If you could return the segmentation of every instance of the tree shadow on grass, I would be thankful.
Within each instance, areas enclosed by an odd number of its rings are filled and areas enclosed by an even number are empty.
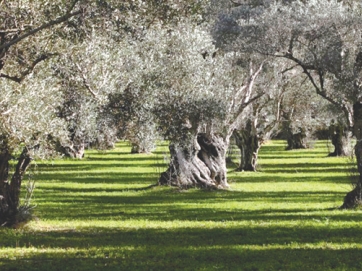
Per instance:
[[[156,221],[195,221],[249,221],[302,220],[321,219],[320,212],[327,213],[322,216],[329,216],[336,220],[351,221],[350,216],[329,210],[292,207],[296,205],[328,204],[332,202],[336,202],[336,198],[343,199],[344,193],[335,193],[319,191],[312,191],[294,192],[290,191],[272,192],[215,191],[207,192],[200,190],[193,190],[180,193],[177,189],[161,188],[152,185],[143,187],[127,189],[101,188],[80,188],[52,187],[47,191],[43,189],[41,198],[35,199],[38,206],[35,211],[39,213],[42,219],[54,219],[61,220],[78,219],[125,220],[130,219]],[[355,216],[351,219],[357,221],[362,221],[362,216]],[[252,206],[260,206],[257,210],[247,210]],[[279,208],[281,202],[285,207]],[[226,203],[230,203],[233,207],[229,207]],[[286,208],[290,203],[292,208]],[[336,208],[339,206],[330,206]]]
[[[351,249],[340,250],[324,249],[278,249],[258,250],[234,248],[225,247],[221,248],[207,248],[199,249],[179,248],[175,247],[171,248],[167,248],[167,251],[145,248],[140,248],[122,251],[117,247],[99,251],[97,255],[88,257],[82,252],[71,255],[65,252],[37,254],[31,257],[26,257],[12,261],[8,260],[0,264],[1,270],[12,271],[27,271],[31,270],[48,271],[61,271],[115,270],[119,271],[128,270],[230,270],[244,271],[311,270],[319,271],[334,270],[361,271],[362,264],[356,260],[360,256],[361,250]]]
[[[78,220],[113,221],[125,221],[129,220],[140,221],[157,222],[161,221],[166,222],[180,221],[193,222],[215,222],[219,223],[236,222],[244,222],[248,223],[252,221],[257,224],[263,224],[287,222],[297,222],[301,224],[306,223],[315,225],[326,225],[330,223],[349,222],[353,223],[362,222],[362,217],[351,214],[347,215],[342,213],[334,212],[328,212],[328,209],[321,210],[321,209],[316,210],[310,209],[307,210],[294,208],[269,211],[261,210],[251,210],[247,211],[243,210],[236,211],[230,210],[218,210],[206,208],[203,209],[191,208],[186,209],[174,207],[174,209],[160,207],[151,212],[142,206],[134,206],[134,209],[140,208],[138,211],[134,210],[130,211],[126,208],[122,207],[115,208],[110,206],[104,205],[101,211],[93,208],[83,208],[83,213],[74,213],[78,209],[65,205],[61,205],[57,207],[49,207],[49,211],[53,211],[55,214],[45,214],[42,219],[54,219],[67,221]],[[66,209],[68,214],[66,218],[59,210],[59,208]]]
[[[54,183],[55,182],[60,183],[66,183],[85,184],[98,184],[101,189],[103,184],[118,184],[122,185],[133,184],[143,184],[148,185],[156,183],[159,177],[157,173],[149,174],[151,173],[119,173],[115,172],[95,173],[76,173],[65,173],[61,174],[51,173],[43,173],[35,178],[37,181],[41,181],[45,183],[50,180]],[[40,185],[37,187],[41,187],[41,183]]]
[[[338,184],[351,184],[351,179],[347,176],[337,176],[317,177],[313,175],[309,174],[310,175],[302,174],[297,174],[294,176],[278,174],[268,174],[261,171],[262,175],[258,175],[258,173],[251,175],[244,176],[243,173],[237,172],[230,172],[228,180],[230,185],[233,186],[234,182],[241,186],[244,183],[255,183],[255,184],[259,183],[261,184],[266,183],[270,184],[287,183],[291,186],[295,186],[297,182],[298,183],[309,182],[327,183]]]
[[[89,157],[84,160],[85,161],[101,161],[99,162],[108,161],[119,161],[119,165],[120,164],[131,161],[131,162],[134,161],[136,165],[137,164],[142,161],[149,161],[158,160],[163,161],[163,157],[158,157],[151,154],[144,154],[140,155],[136,154],[133,154],[133,156],[127,156],[125,157],[123,156],[117,159],[118,158],[112,157]]]
[[[344,229],[331,229],[327,227],[318,228],[254,227],[225,228],[221,227],[212,229],[196,228],[160,229],[87,228],[66,232],[40,232],[26,233],[16,237],[18,245],[38,248],[47,247],[49,251],[40,250],[31,254],[19,257],[15,260],[0,258],[0,267],[4,270],[129,270],[210,270],[216,269],[227,270],[324,270],[328,269],[345,270],[359,270],[362,266],[358,260],[362,251],[358,248],[340,249],[336,250],[328,245],[354,243],[362,241],[362,233],[358,228]],[[1,246],[14,247],[13,236],[5,236]],[[49,252],[52,247],[59,252]],[[326,244],[318,247],[319,242]]]
[[[334,173],[338,173],[345,172],[346,174],[351,171],[350,170],[346,165],[339,163],[290,163],[282,165],[274,164],[263,164],[262,167],[262,171],[264,171],[270,173],[278,172],[281,173]]]

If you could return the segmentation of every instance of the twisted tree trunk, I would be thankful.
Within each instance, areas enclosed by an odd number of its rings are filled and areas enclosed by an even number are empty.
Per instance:
[[[347,156],[351,153],[348,149],[349,142],[350,142],[348,133],[342,124],[338,123],[336,124],[332,123],[329,128],[329,132],[331,140],[332,143],[334,147],[334,151],[333,152],[328,155],[330,156]]]
[[[228,187],[227,178],[226,159],[226,154],[228,145],[223,138],[216,135],[198,134],[196,138],[191,142],[190,146],[178,146],[171,144],[170,147],[171,161],[169,167],[166,172],[162,173],[158,183],[161,185],[171,185],[183,188],[195,187],[210,188],[224,188]]]
[[[152,149],[150,146],[146,146],[142,144],[136,143],[131,142],[131,154],[138,154],[145,153],[149,153],[153,150]]]
[[[68,157],[76,159],[81,159],[84,157],[85,151],[85,143],[83,142],[78,142],[75,144],[63,147],[62,145],[60,148],[60,152],[64,154],[67,158]]]
[[[285,138],[287,141],[287,145],[286,150],[301,149],[306,149],[307,147],[306,138],[307,136],[304,129],[303,128],[299,128],[297,133],[296,134],[290,126],[290,124],[288,120],[287,122],[283,123],[283,134]]]
[[[355,186],[353,190],[347,193],[344,199],[344,202],[341,208],[353,208],[357,206],[362,204],[362,103],[358,102],[353,105],[353,115],[354,123],[353,132],[357,140],[356,144],[354,149],[357,162],[358,176],[357,182],[353,185]]]
[[[24,175],[32,160],[28,153],[27,149],[24,149],[18,160],[15,170],[10,183],[8,178],[9,176],[9,162],[12,157],[8,151],[3,151],[0,155],[0,217],[0,226],[10,226],[18,223],[19,222],[17,217],[20,199],[21,184]]]
[[[261,144],[259,137],[252,125],[250,120],[247,124],[244,130],[235,130],[234,133],[236,144],[240,150],[241,154],[239,167],[236,169],[239,171],[256,171],[258,159],[258,154]]]

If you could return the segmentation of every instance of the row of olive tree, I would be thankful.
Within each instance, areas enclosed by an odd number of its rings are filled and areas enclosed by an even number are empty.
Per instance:
[[[110,146],[122,136],[132,141],[134,152],[149,151],[158,137],[169,140],[171,161],[168,169],[160,176],[159,183],[187,187],[228,188],[225,157],[230,143],[230,137],[234,135],[242,152],[241,170],[255,170],[258,150],[261,143],[281,126],[289,133],[292,143],[301,143],[293,137],[308,133],[310,124],[328,119],[319,114],[323,103],[316,99],[308,104],[311,89],[345,113],[346,123],[352,127],[357,138],[356,153],[359,170],[362,176],[362,139],[360,119],[360,49],[361,29],[360,6],[352,3],[345,4],[337,1],[252,1],[244,3],[221,1],[207,5],[208,1],[189,0],[180,2],[168,1],[107,1],[75,0],[70,1],[0,1],[0,89],[1,93],[0,154],[0,225],[16,223],[18,218],[20,189],[22,178],[34,156],[45,157],[59,151],[74,157],[82,157],[87,143],[102,148]],[[344,207],[350,207],[361,201],[362,177],[357,188],[346,197]],[[10,178],[10,159],[19,159]],[[349,134],[341,131],[345,138]]]
[[[260,143],[278,124],[282,127],[289,143],[289,148],[305,147],[304,137],[310,133],[310,127],[317,125],[323,126],[332,119],[339,119],[339,112],[329,118],[320,114],[320,108],[324,107],[323,102],[310,92],[313,88],[318,95],[345,114],[345,123],[351,127],[355,124],[351,103],[358,98],[358,83],[359,6],[352,3],[345,4],[337,1],[299,2],[250,1],[246,4],[234,2],[233,6],[221,2],[207,10],[207,22],[183,19],[169,24],[155,20],[135,36],[123,37],[119,44],[128,55],[121,58],[128,61],[119,64],[120,77],[117,79],[121,87],[119,91],[111,95],[110,105],[122,107],[127,99],[126,109],[133,104],[129,111],[136,116],[136,123],[146,115],[151,124],[156,123],[161,136],[171,141],[171,163],[169,169],[160,177],[160,183],[188,186],[226,187],[225,151],[234,132],[243,154],[243,160],[239,169],[254,169]],[[344,142],[348,142],[349,135],[344,128],[333,129],[333,134],[338,134],[333,141],[336,147],[335,154],[344,154]],[[118,114],[117,120],[122,119],[122,111],[115,109]],[[210,14],[219,16],[215,22]],[[213,24],[211,38],[209,24]],[[255,149],[247,150],[251,145]],[[328,17],[323,10],[328,10]],[[142,127],[130,125],[137,129]],[[313,102],[308,102],[313,96]]]
[[[75,156],[81,156],[85,144],[89,142],[100,144],[105,141],[113,141],[114,137],[113,120],[105,108],[110,93],[124,90],[126,86],[117,81],[117,76],[123,72],[118,69],[120,60],[126,62],[126,57],[117,55],[117,51],[122,52],[122,41],[141,40],[147,28],[155,23],[168,24],[175,23],[178,17],[197,17],[198,12],[203,8],[203,2],[190,0],[177,3],[170,1],[98,1],[94,0],[52,1],[11,1],[0,1],[0,90],[1,94],[0,111],[0,225],[10,225],[18,222],[19,218],[20,191],[23,177],[33,158],[56,154],[59,150]],[[17,160],[12,171],[11,160]]]
[[[238,21],[236,26],[237,34],[233,44],[240,47],[240,51],[260,54],[275,59],[283,59],[290,63],[290,69],[297,68],[302,70],[304,76],[317,94],[343,112],[345,117],[345,122],[357,140],[355,151],[360,177],[354,190],[346,195],[343,207],[351,207],[362,202],[362,151],[361,114],[362,110],[361,89],[361,69],[362,19],[361,15],[362,9],[360,1],[321,1],[311,0],[309,1],[292,1],[288,3],[276,1],[265,1],[263,6],[246,19]],[[339,146],[343,145],[343,136],[338,136],[334,142]],[[334,131],[342,134],[346,137],[349,133],[344,133],[342,128]]]

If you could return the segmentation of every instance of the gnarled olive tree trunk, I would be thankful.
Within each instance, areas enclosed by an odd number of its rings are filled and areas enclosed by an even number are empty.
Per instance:
[[[150,144],[144,144],[137,142],[131,142],[131,154],[149,153],[154,149],[154,146]]]
[[[240,150],[241,154],[239,167],[236,169],[239,171],[256,171],[258,159],[258,154],[261,144],[260,139],[258,135],[252,126],[251,121],[248,121],[247,125],[246,125],[245,129],[241,130],[235,130],[233,135],[234,135],[236,144]]]
[[[132,144],[131,151],[132,154],[146,153],[148,152],[144,149],[138,144]]]
[[[171,185],[183,188],[193,187],[212,188],[227,188],[228,186],[227,180],[226,155],[228,144],[222,137],[216,135],[198,134],[190,144],[189,146],[179,146],[171,144],[170,149],[171,159],[169,167],[161,176],[159,180],[159,185]]]
[[[80,141],[76,143],[73,143],[73,145],[64,146],[60,146],[58,149],[58,151],[65,155],[67,157],[78,159],[82,159],[84,157],[85,151],[85,143],[82,141]]]
[[[19,206],[20,198],[21,185],[23,177],[32,160],[28,153],[28,152],[25,148],[24,150],[18,159],[15,170],[9,183],[9,162],[12,157],[7,150],[2,151],[0,155],[0,221],[0,226],[10,226],[15,224],[19,222],[17,218],[18,210]]]
[[[333,152],[328,155],[330,156],[346,156],[350,155],[349,145],[350,141],[350,137],[346,128],[340,123],[332,123],[329,128],[329,135],[332,143],[334,147],[334,151]]]
[[[354,123],[353,132],[357,140],[356,144],[354,149],[357,162],[358,176],[357,182],[353,185],[355,186],[353,190],[346,194],[343,205],[342,204],[341,208],[352,208],[362,204],[362,102],[356,102],[353,107],[353,115]]]
[[[283,128],[282,126],[283,131],[283,135],[284,137],[287,141],[287,145],[286,150],[301,149],[305,149],[307,148],[307,144],[306,140],[307,136],[304,129],[300,127],[297,132],[293,131],[293,130],[290,126],[290,125],[289,121],[283,123]]]
[[[85,149],[85,144],[81,144],[77,146],[73,146],[67,150],[67,155],[72,158],[81,159],[84,157]]]

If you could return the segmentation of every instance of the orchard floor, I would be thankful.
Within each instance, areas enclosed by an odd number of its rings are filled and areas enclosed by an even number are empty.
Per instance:
[[[362,210],[337,210],[342,203],[344,195],[352,188],[348,176],[349,168],[347,159],[327,157],[329,144],[325,141],[317,141],[312,150],[284,151],[284,141],[270,141],[261,148],[259,172],[235,172],[231,164],[229,174],[230,190],[208,191],[196,189],[181,191],[175,188],[151,186],[157,182],[157,177],[167,166],[167,145],[162,145],[152,154],[139,155],[129,154],[131,148],[124,142],[118,143],[116,149],[103,153],[88,151],[84,159],[79,161],[65,159],[38,163],[30,172],[36,181],[36,188],[33,202],[37,219],[16,229],[0,229],[0,270],[60,270],[251,270],[362,270]]]

